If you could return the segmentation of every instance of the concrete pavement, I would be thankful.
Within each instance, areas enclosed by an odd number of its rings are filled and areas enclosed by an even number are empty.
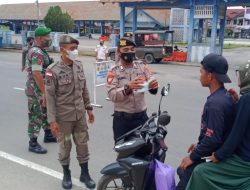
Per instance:
[[[193,67],[169,64],[152,64],[150,66],[155,73],[161,87],[170,82],[171,88],[170,95],[162,100],[162,110],[167,110],[172,117],[170,125],[168,127],[168,134],[166,139],[169,149],[167,154],[166,163],[170,164],[177,167],[182,157],[186,155],[187,148],[191,143],[196,142],[199,134],[200,124],[200,118],[203,105],[209,93],[207,88],[201,88],[199,80],[199,67]],[[26,133],[27,123],[27,100],[22,90],[25,86],[25,73],[20,72],[21,62],[21,52],[6,52],[0,51],[0,81],[2,81],[0,91],[0,126],[1,130],[0,137],[0,151],[13,155],[20,158],[61,173],[62,170],[57,160],[58,153],[58,148],[56,144],[45,144],[42,142],[43,132],[42,130],[38,141],[48,149],[48,154],[42,155],[38,155],[28,152],[28,138]],[[112,103],[105,100],[106,96],[106,89],[103,87],[97,87],[97,103],[103,105],[102,109],[95,108],[94,112],[96,119],[95,123],[89,126],[90,140],[89,145],[91,158],[90,159],[90,171],[96,182],[102,176],[99,172],[104,166],[114,161],[117,155],[113,150],[112,119],[113,107]],[[0,156],[0,175],[5,177],[0,177],[0,189],[13,189],[22,190],[31,189],[34,185],[36,190],[48,189],[49,190],[60,189],[61,185],[61,181],[54,177],[49,176],[41,172],[8,160]],[[93,97],[93,62],[95,61],[93,57],[80,57],[83,63],[91,97]],[[225,52],[230,59],[230,65],[243,64],[245,60],[250,59],[249,49],[243,49],[239,52]],[[146,99],[148,106],[148,115],[157,111],[160,95],[154,96],[146,94]],[[80,174],[80,169],[77,163],[74,146],[72,149],[71,165],[72,175],[77,180]],[[233,67],[230,67],[229,74],[233,82],[232,84],[227,84],[226,88],[237,87]],[[58,54],[52,54],[55,60],[59,59]],[[81,188],[75,185],[73,189],[84,189],[84,184]]]

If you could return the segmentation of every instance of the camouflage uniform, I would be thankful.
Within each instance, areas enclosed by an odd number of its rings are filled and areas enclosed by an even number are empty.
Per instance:
[[[26,86],[25,92],[28,98],[28,114],[29,118],[28,129],[28,134],[30,138],[37,137],[38,137],[41,128],[42,126],[44,130],[49,128],[49,124],[47,120],[46,108],[41,106],[42,100],[42,93],[36,83],[32,72],[35,71],[41,71],[44,78],[45,74],[45,69],[50,63],[50,59],[47,53],[43,50],[38,47],[31,47],[28,53],[27,60],[27,73],[28,71]]]

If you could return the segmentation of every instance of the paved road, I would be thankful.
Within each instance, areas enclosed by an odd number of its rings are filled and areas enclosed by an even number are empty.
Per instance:
[[[27,151],[28,145],[28,138],[26,134],[27,118],[27,101],[23,91],[18,89],[25,87],[25,74],[20,71],[20,66],[21,54],[14,52],[4,52],[0,51],[0,81],[2,81],[0,92],[0,127],[1,131],[0,136],[0,177],[0,189],[17,190],[29,189],[44,190],[44,189],[53,190],[61,189],[60,173],[62,170],[57,160],[58,148],[56,144],[42,144],[43,131],[38,141],[48,149],[48,154],[42,155],[37,155]],[[204,102],[208,94],[208,89],[200,87],[199,78],[199,67],[164,64],[149,65],[155,73],[161,87],[169,83],[171,84],[171,90],[170,95],[163,100],[162,107],[163,110],[168,110],[172,117],[171,124],[167,127],[169,128],[168,135],[166,139],[169,149],[166,162],[177,167],[182,157],[186,154],[186,150],[190,143],[195,142],[199,133],[200,120],[200,116]],[[113,111],[112,103],[105,100],[106,96],[106,92],[104,87],[98,87],[97,92],[98,96],[97,103],[103,105],[103,109],[97,108],[94,111],[96,118],[96,122],[89,126],[90,140],[89,144],[91,156],[90,163],[90,170],[94,179],[98,180],[101,176],[99,172],[105,165],[115,160],[115,152],[113,151],[112,124],[112,120],[111,115]],[[94,60],[92,57],[80,57],[83,63],[91,95],[93,95],[92,72],[93,68],[92,64]],[[148,114],[157,110],[160,96],[147,95],[146,97],[148,104]],[[73,177],[78,178],[80,173],[80,169],[75,157],[75,148],[72,149],[71,168]],[[234,73],[232,68],[229,73],[234,83],[226,86],[236,88]],[[78,187],[79,183],[76,178],[74,190],[83,189],[84,186]],[[11,162],[9,157],[6,153],[19,158]],[[239,60],[242,59],[250,59],[246,52],[244,57],[239,56]],[[45,169],[53,172],[43,173]],[[29,167],[34,165],[38,166],[33,169]],[[54,55],[55,60],[58,60],[58,56]],[[22,159],[20,163],[16,160]]]

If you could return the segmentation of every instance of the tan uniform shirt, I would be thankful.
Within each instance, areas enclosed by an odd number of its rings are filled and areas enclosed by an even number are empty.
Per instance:
[[[134,67],[130,68],[126,68],[122,66],[120,62],[109,71],[107,78],[107,84],[108,96],[114,104],[114,110],[116,111],[130,113],[137,113],[146,110],[146,105],[145,100],[144,93],[135,93],[133,92],[127,96],[124,90],[124,85],[133,80],[137,77],[139,76],[143,76],[147,79],[145,80],[151,80],[149,79],[153,78],[151,72],[145,64],[141,61],[135,61],[132,63]]]
[[[85,108],[91,106],[90,103],[89,93],[86,84],[86,80],[81,62],[77,61],[73,63],[72,67],[64,64],[61,59],[61,61],[56,63],[49,66],[46,72],[45,79],[45,83],[47,106],[47,114],[49,123],[59,120],[62,121],[75,121],[80,119],[85,113]]]

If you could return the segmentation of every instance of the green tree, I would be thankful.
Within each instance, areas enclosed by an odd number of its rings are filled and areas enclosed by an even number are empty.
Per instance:
[[[59,6],[54,6],[56,7],[50,7],[47,13],[47,14],[44,19],[44,22],[47,27],[51,28],[52,31],[57,32],[63,32],[67,33],[73,28],[74,22],[72,18],[67,12],[65,13],[64,14]]]

